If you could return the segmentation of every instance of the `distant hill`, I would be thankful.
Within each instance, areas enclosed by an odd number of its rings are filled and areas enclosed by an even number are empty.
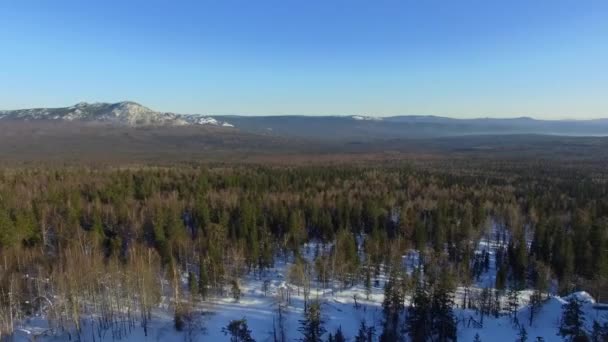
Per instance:
[[[212,117],[200,115],[188,115],[154,111],[137,103],[129,101],[115,103],[90,103],[82,102],[70,107],[54,108],[41,108],[14,110],[6,110],[0,111],[0,119],[5,121],[7,120],[30,121],[56,121],[79,122],[99,122],[130,126],[159,126],[208,125],[230,127],[233,126],[226,122],[221,122]]]
[[[359,115],[347,116],[308,116],[296,115],[274,116],[212,116],[192,114],[180,114],[156,111],[134,102],[127,101],[116,103],[80,103],[73,106],[60,108],[42,108],[0,111],[0,121],[47,121],[91,123],[102,123],[132,127],[147,126],[195,126],[202,125],[224,127],[234,127],[242,132],[260,135],[307,139],[318,141],[374,141],[378,140],[446,137],[470,135],[494,135],[529,134],[579,136],[608,136],[608,119],[586,120],[539,120],[527,117],[503,119],[486,118],[468,119],[457,119],[445,117],[412,115],[408,116],[377,117]]]
[[[608,119],[588,120],[538,120],[526,117],[507,119],[492,119],[488,118],[472,119],[457,119],[434,116],[398,116],[379,118],[360,116],[215,116],[220,120],[229,121],[241,130],[254,133],[326,140],[365,140],[442,137],[468,135],[536,134],[576,136],[608,136]]]

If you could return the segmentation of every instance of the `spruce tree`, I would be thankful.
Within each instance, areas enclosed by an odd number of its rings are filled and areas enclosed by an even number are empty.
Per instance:
[[[509,312],[512,318],[514,324],[518,325],[519,323],[517,316],[517,314],[519,307],[519,294],[517,290],[513,287],[509,289],[507,302]]]
[[[381,335],[381,339],[386,341],[395,340],[399,337],[398,324],[399,316],[403,308],[403,298],[400,287],[399,288],[395,274],[391,273],[389,281],[385,283],[383,307],[384,323],[383,331]]]
[[[247,322],[245,318],[242,319],[230,321],[228,325],[221,330],[225,335],[230,336],[230,342],[255,342],[255,339],[251,336],[251,332],[248,327]]]
[[[191,296],[195,296],[199,293],[198,286],[198,282],[194,273],[192,272],[188,272],[188,288]]]
[[[506,265],[500,265],[499,267],[496,275],[495,286],[496,289],[501,291],[505,289],[507,280],[507,269]]]
[[[432,336],[431,309],[431,300],[429,295],[422,285],[420,285],[416,288],[412,303],[408,310],[408,314],[406,320],[406,329],[412,341],[425,341]]]
[[[432,319],[432,332],[433,340],[442,341],[456,341],[456,331],[457,333],[456,320],[453,311],[453,306],[454,304],[452,290],[446,280],[442,280],[434,291],[432,301],[430,314]]]
[[[342,331],[341,327],[339,327],[336,332],[333,338],[335,342],[346,342],[346,340]]]
[[[357,336],[355,338],[355,342],[372,342],[375,334],[375,328],[372,326],[368,327],[363,319],[360,324],[360,325]]]
[[[324,322],[321,317],[321,306],[319,301],[312,301],[309,305],[304,315],[304,319],[300,320],[300,326],[299,331],[302,333],[303,337],[300,341],[307,342],[318,342],[322,341],[322,336],[326,331],[324,327]]]
[[[496,290],[494,290],[494,299],[492,307],[495,318],[498,318],[501,310],[500,291]]]
[[[481,323],[483,326],[484,317],[490,313],[491,312],[492,304],[492,293],[490,288],[486,287],[482,291],[479,297],[479,311],[481,318]]]
[[[207,270],[205,266],[205,262],[202,252],[199,257],[199,278],[198,289],[201,296],[203,300],[207,300],[208,292],[209,278]]]
[[[604,323],[604,326],[600,325],[597,321],[594,321],[592,330],[591,341],[594,342],[603,342],[608,341],[608,323]]]
[[[540,308],[542,304],[542,295],[540,291],[537,290],[536,289],[530,297],[530,302],[529,307],[530,305],[529,325],[532,326],[533,321]]]
[[[519,338],[515,341],[518,342],[527,342],[528,336],[527,332],[524,326],[522,325],[519,332],[518,337]]]
[[[562,316],[559,331],[559,335],[571,341],[579,341],[586,340],[586,334],[584,330],[584,323],[585,321],[584,314],[581,307],[581,302],[573,294],[568,302],[563,306],[564,310]]]
[[[0,250],[4,247],[9,247],[15,244],[17,232],[15,230],[13,223],[7,210],[0,206]]]
[[[369,265],[367,265],[364,270],[365,274],[364,282],[366,298],[368,301],[370,298],[370,296],[372,292],[372,285],[371,274],[371,270]]]

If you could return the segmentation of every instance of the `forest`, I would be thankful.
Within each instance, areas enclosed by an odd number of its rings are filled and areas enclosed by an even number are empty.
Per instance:
[[[203,329],[195,318],[200,304],[217,297],[239,300],[244,276],[260,279],[279,262],[290,262],[287,277],[294,291],[304,291],[304,308],[298,332],[302,341],[345,341],[344,335],[356,336],[355,341],[455,341],[458,327],[454,308],[476,310],[474,325],[483,325],[484,317],[506,315],[517,321],[517,307],[530,306],[529,322],[517,322],[525,342],[525,327],[532,324],[535,311],[551,296],[586,291],[600,303],[608,294],[608,182],[600,167],[515,161],[498,163],[467,161],[463,162],[421,163],[396,162],[306,166],[221,164],[90,168],[82,166],[5,168],[0,171],[0,339],[9,338],[21,321],[43,316],[53,331],[67,331],[73,340],[101,340],[101,331],[110,331],[114,340],[126,337],[134,326],[145,329],[159,306],[170,312],[176,331]],[[329,284],[340,288],[361,285],[369,296],[380,285],[384,294],[379,327],[362,321],[358,331],[327,331],[323,325],[323,307],[310,289]],[[566,340],[606,340],[608,326],[595,321],[593,331],[581,330],[576,299],[570,302],[559,332]],[[245,319],[226,322],[222,332],[232,341],[254,341]],[[498,246],[492,259],[476,247],[489,230]],[[281,304],[270,341],[287,341],[281,325]],[[496,268],[496,277],[482,288],[474,286],[487,269]],[[411,271],[403,266],[403,255],[416,254]],[[531,291],[528,302],[519,301],[518,292]],[[92,336],[84,336],[82,324],[92,324]],[[307,252],[303,246],[316,246]]]

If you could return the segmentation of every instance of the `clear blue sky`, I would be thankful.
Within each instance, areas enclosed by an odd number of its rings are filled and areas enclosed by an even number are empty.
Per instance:
[[[365,114],[369,115],[428,114],[458,117],[507,117],[527,115],[542,118],[579,118],[608,117],[608,1],[512,0],[419,0],[405,1],[356,0],[130,1],[0,0],[0,109],[73,105],[80,101],[104,101],[133,100],[158,110],[188,113],[223,114]]]

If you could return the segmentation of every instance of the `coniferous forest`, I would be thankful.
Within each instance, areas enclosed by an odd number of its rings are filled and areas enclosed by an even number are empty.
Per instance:
[[[196,319],[202,304],[215,298],[230,298],[236,301],[248,295],[241,289],[244,277],[262,279],[278,263],[289,263],[287,297],[304,292],[304,307],[297,330],[302,341],[345,341],[345,335],[356,341],[454,341],[461,326],[482,326],[488,317],[510,316],[524,341],[539,309],[550,296],[585,291],[601,302],[608,294],[608,185],[604,174],[577,167],[527,162],[415,164],[397,162],[310,166],[200,165],[117,167],[30,167],[2,169],[0,182],[0,339],[7,338],[23,321],[44,316],[52,333],[67,332],[72,340],[101,340],[102,334],[119,341],[137,327],[146,331],[156,309],[162,308],[171,314],[175,330],[191,333],[207,328]],[[378,323],[362,321],[358,331],[327,330],[324,323],[322,299],[310,289],[329,286],[340,289],[361,285],[368,295],[377,287],[384,294]],[[271,337],[253,336],[245,318],[227,322],[222,330],[230,341],[287,340],[282,318],[289,309],[288,302],[277,305]],[[605,340],[608,330],[602,321],[593,322],[593,332],[581,328],[580,305],[574,299],[566,307],[562,326],[553,337]],[[478,243],[489,236],[496,246],[492,259]],[[453,310],[469,309],[476,313],[465,322]],[[497,270],[495,276],[481,285],[479,281],[488,268]],[[404,267],[403,256],[415,253],[414,264]],[[529,307],[529,317],[517,317],[517,309]],[[524,290],[530,295],[524,302],[519,293]]]
[[[608,0],[430,1],[235,0],[106,0],[0,1],[0,197],[0,342],[554,342],[608,342]]]

